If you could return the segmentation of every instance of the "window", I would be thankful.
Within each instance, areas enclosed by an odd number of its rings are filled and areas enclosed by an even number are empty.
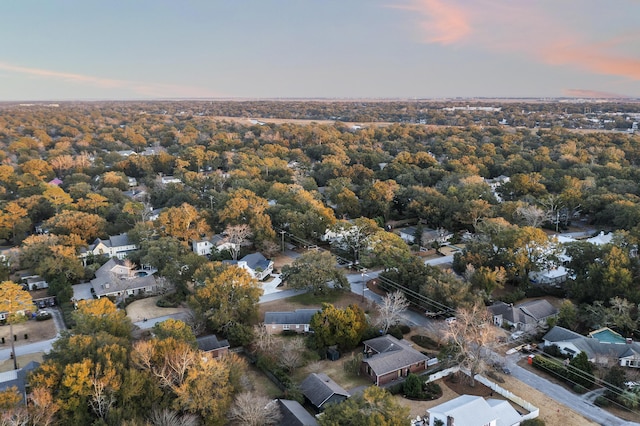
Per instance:
[[[283,326],[283,330],[290,330],[290,325],[288,324],[284,324]]]

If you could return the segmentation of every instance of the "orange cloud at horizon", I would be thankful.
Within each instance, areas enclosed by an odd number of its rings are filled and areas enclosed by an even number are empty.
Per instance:
[[[568,65],[593,73],[622,77],[640,81],[640,58],[637,53],[619,53],[625,50],[629,52],[637,52],[636,46],[640,46],[640,32],[635,31],[610,35],[606,39],[590,40],[596,36],[589,33],[589,26],[568,22],[553,14],[553,10],[544,10],[538,3],[513,2],[509,0],[408,0],[408,6],[401,8],[417,13],[420,19],[419,27],[423,42],[444,45],[454,44],[483,49],[487,51],[519,55],[547,65]]]
[[[45,69],[24,67],[4,62],[0,62],[0,69],[18,74],[55,79],[68,81],[74,83],[88,84],[95,87],[111,89],[112,88],[121,88],[130,90],[137,94],[155,97],[217,97],[221,95],[217,94],[213,94],[207,90],[196,87],[153,83],[149,83],[105,78],[80,74],[63,72]]]

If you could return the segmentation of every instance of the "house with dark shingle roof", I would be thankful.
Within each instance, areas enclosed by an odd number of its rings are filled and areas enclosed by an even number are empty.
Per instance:
[[[228,340],[218,340],[217,335],[210,335],[204,336],[195,339],[199,349],[200,350],[209,354],[213,357],[216,358],[225,354],[229,352],[228,351],[230,346]]]
[[[265,258],[261,253],[253,253],[243,257],[242,259],[235,261],[226,260],[224,263],[235,265],[248,271],[252,277],[260,281],[264,279],[272,273],[274,265],[273,261]]]
[[[280,426],[317,426],[318,424],[317,420],[298,402],[293,400],[288,400],[278,399],[278,403],[282,417],[279,423]]]
[[[497,302],[487,308],[492,313],[494,325],[501,327],[505,325],[511,326],[515,330],[519,330],[527,332],[535,330],[539,326],[545,326],[548,319],[558,315],[558,310],[545,299],[539,299],[526,302],[516,305]]]
[[[265,312],[264,324],[267,332],[271,334],[281,333],[283,331],[294,331],[298,333],[310,332],[310,324],[311,318],[322,309],[298,309],[294,311],[280,312]]]
[[[300,389],[302,393],[318,412],[323,411],[327,405],[341,402],[350,397],[349,393],[324,373],[312,373],[300,383]]]
[[[364,357],[362,362],[361,371],[373,380],[376,385],[380,386],[388,383],[401,377],[406,377],[410,373],[418,373],[426,370],[429,357],[414,349],[410,343],[403,340],[401,341],[390,335],[386,335],[365,341],[364,342]]]
[[[601,365],[607,365],[616,364],[623,367],[640,368],[640,343],[636,342],[631,339],[625,339],[621,337],[617,339],[611,339],[610,336],[602,336],[598,338],[599,334],[593,334],[593,337],[584,336],[559,326],[555,326],[548,333],[543,336],[544,346],[556,345],[562,353],[574,357],[581,352],[585,352],[590,362]]]
[[[0,373],[0,392],[6,391],[14,387],[22,397],[22,402],[26,404],[27,398],[27,392],[28,384],[26,379],[28,374],[39,367],[40,363],[31,360],[25,367],[15,370]]]

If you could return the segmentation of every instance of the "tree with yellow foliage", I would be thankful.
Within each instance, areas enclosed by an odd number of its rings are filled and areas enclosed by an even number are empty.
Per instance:
[[[18,369],[13,336],[13,324],[26,320],[25,312],[35,309],[31,295],[27,291],[23,290],[21,286],[11,281],[4,281],[0,283],[0,312],[5,313],[6,317],[6,322],[9,323],[10,329],[9,339],[11,342],[11,353],[14,365],[14,370]]]

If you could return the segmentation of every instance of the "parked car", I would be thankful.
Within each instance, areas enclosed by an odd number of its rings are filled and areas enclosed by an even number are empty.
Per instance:
[[[450,325],[456,322],[457,320],[457,318],[455,317],[449,317],[445,319],[445,322],[449,325]]]

